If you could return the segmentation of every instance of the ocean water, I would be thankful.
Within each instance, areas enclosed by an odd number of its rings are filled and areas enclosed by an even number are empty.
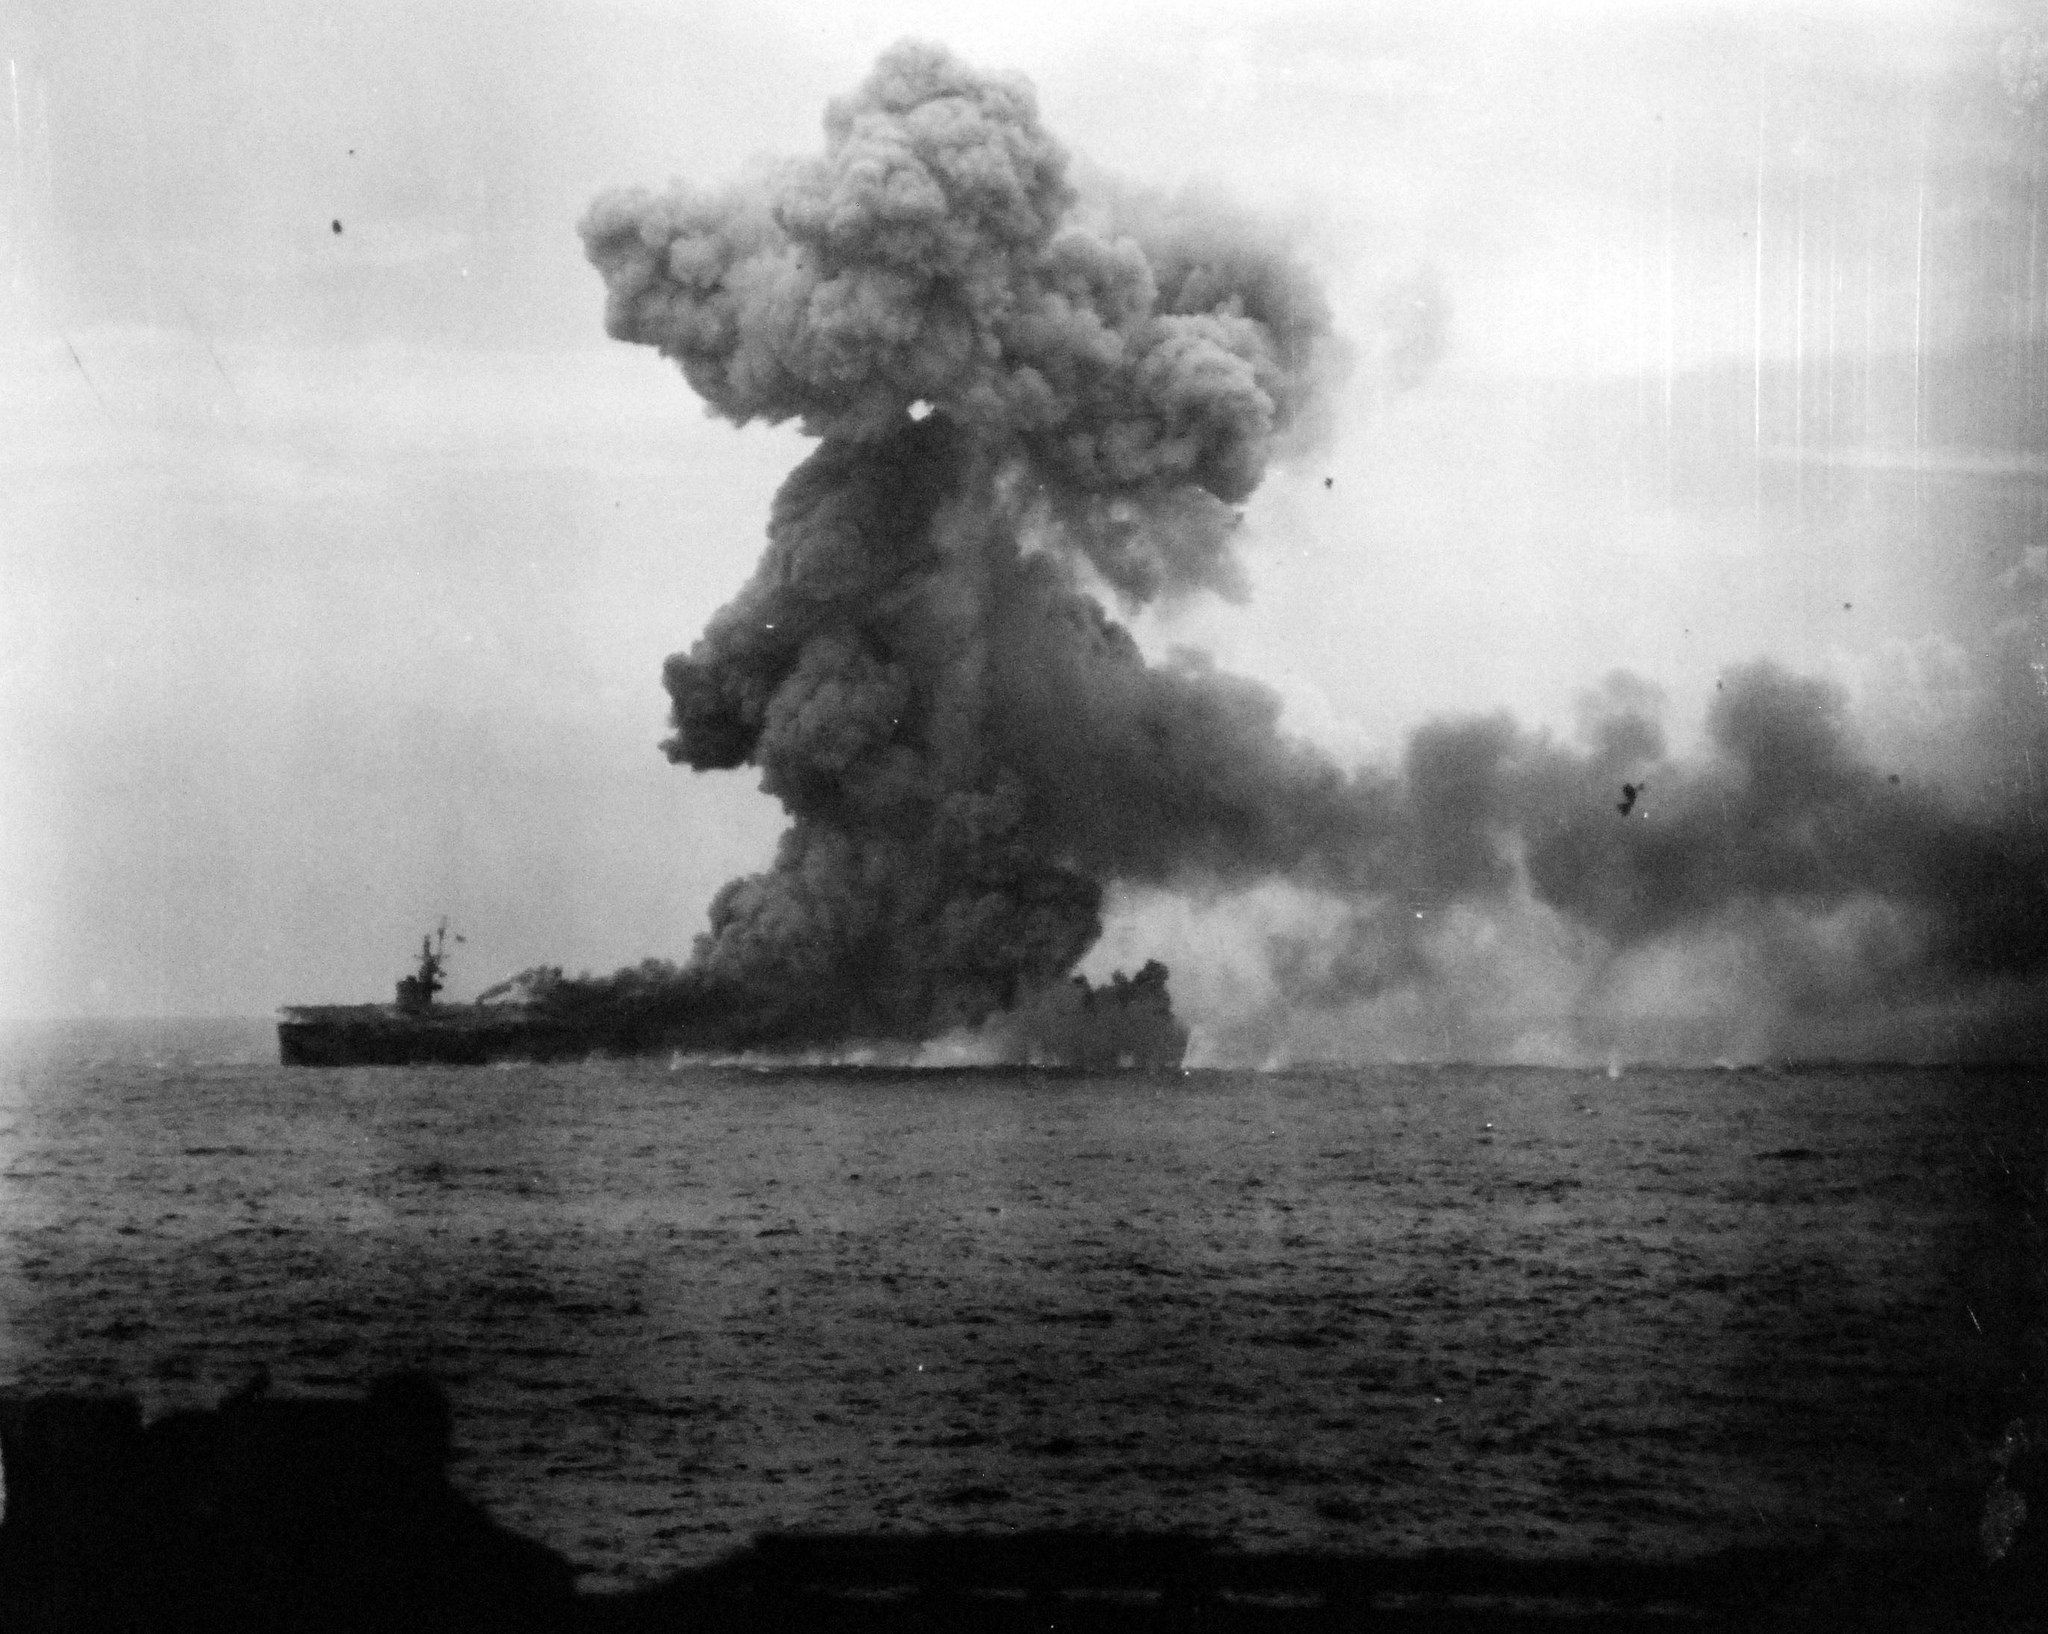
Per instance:
[[[719,1557],[765,1529],[1197,1528],[1238,1547],[1660,1553],[1942,1524],[1997,1424],[2032,1276],[2021,1224],[2044,1179],[2040,1074],[1910,1069],[1591,1072],[1461,1067],[1110,1077],[791,1073],[641,1062],[488,1069],[281,1069],[262,1025],[18,1028],[0,1053],[0,1388],[133,1391],[149,1413],[212,1402],[266,1367],[278,1392],[352,1391],[387,1368],[427,1366],[455,1404],[459,1485],[506,1523],[570,1556],[593,1586],[624,1586]]]

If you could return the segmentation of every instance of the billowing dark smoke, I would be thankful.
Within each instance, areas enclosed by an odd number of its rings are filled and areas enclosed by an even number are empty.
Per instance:
[[[721,891],[692,967],[694,980],[759,1014],[756,1034],[784,1039],[919,1038],[980,1021],[1063,978],[1100,933],[1101,879],[1336,865],[1360,809],[1355,785],[1274,732],[1274,700],[1192,661],[1152,669],[1084,587],[1087,568],[1127,603],[1235,582],[1228,537],[1274,451],[1314,422],[1334,354],[1325,306],[1305,271],[1247,222],[1152,202],[1084,210],[1025,83],[975,74],[940,49],[906,44],[888,52],[858,93],[828,109],[824,156],[724,193],[615,193],[596,202],[581,230],[608,289],[608,330],[671,356],[715,411],[738,423],[795,419],[822,441],[779,492],[760,568],[690,651],[668,660],[673,760],[701,769],[755,765],[794,819],[772,868]]]
[[[1922,942],[1916,963],[1955,971],[2033,973],[2048,965],[2048,831],[2025,804],[1962,807],[1941,791],[1880,772],[1861,755],[1846,724],[1844,700],[1826,684],[1758,666],[1727,676],[1708,719],[1713,758],[1697,769],[1644,769],[1643,821],[1612,823],[1562,814],[1531,838],[1527,868],[1536,893],[1626,946],[1723,913],[1731,903],[1779,901],[1823,908],[1858,897],[1880,900],[1909,915]]]
[[[2048,750],[2048,710],[2039,694],[1995,699],[1976,725],[1992,737],[1989,772],[1962,789],[1879,768],[1857,741],[1842,694],[1825,683],[1759,663],[1724,675],[1709,715],[1707,753],[1686,761],[1667,756],[1649,689],[1617,675],[1589,703],[1585,748],[1570,748],[1496,718],[1435,724],[1415,732],[1363,892],[1312,926],[1273,933],[1263,952],[1286,1010],[1297,1015],[1372,1007],[1371,1021],[1336,1034],[1354,1049],[1372,1049],[1375,1024],[1442,1053],[1527,1056],[1547,1024],[1567,1023],[1566,1057],[1605,1049],[1670,1057],[1880,1055],[2034,1058],[2048,1048],[2048,831],[2034,769]],[[1233,1054],[1269,1054],[1285,1020],[1272,1009],[1238,1018]]]
[[[1945,1003],[1973,983],[2038,992],[2048,964],[2048,840],[2029,800],[1961,796],[1877,769],[1855,746],[1840,700],[1821,685],[1761,666],[1726,677],[1702,762],[1673,763],[1643,689],[1618,680],[1597,700],[1584,749],[1521,733],[1504,718],[1431,726],[1415,734],[1399,773],[1348,772],[1279,731],[1277,698],[1192,656],[1149,665],[1096,592],[1130,605],[1240,584],[1231,546],[1237,511],[1275,456],[1317,430],[1339,355],[1313,281],[1269,235],[1209,205],[1079,196],[1023,82],[974,74],[940,49],[905,44],[827,114],[825,154],[726,192],[617,193],[598,200],[581,230],[607,286],[609,332],[671,356],[714,410],[735,422],[796,420],[820,442],[778,493],[760,567],[689,652],[668,660],[673,760],[701,770],[753,765],[793,818],[772,868],[723,889],[689,969],[651,983],[727,1043],[927,1038],[1007,1012],[1017,1034],[1095,1001],[1061,981],[1099,936],[1106,884],[1218,891],[1278,878],[1342,909],[1335,925],[1266,949],[1285,1001],[1311,1007],[1454,986],[1444,927],[1536,922],[1569,980],[1545,999],[1577,1015],[1658,949],[1738,946],[1753,986],[1796,1014]],[[1442,347],[1442,300],[1421,290],[1414,370]],[[1103,1017],[1165,1014],[1162,974],[1128,990]]]

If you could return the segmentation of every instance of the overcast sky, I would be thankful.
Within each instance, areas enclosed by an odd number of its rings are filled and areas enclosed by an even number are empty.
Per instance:
[[[1662,688],[1682,745],[1723,667],[1765,656],[1844,685],[1874,743],[1903,763],[1943,764],[1986,628],[2039,613],[2043,393],[2022,367],[2043,313],[2039,8],[1988,5],[1359,7],[1350,4],[812,5],[521,0],[287,8],[250,0],[28,0],[1,23],[0,338],[0,1015],[264,1014],[280,1003],[385,998],[419,932],[445,914],[460,932],[456,997],[535,962],[594,968],[686,952],[718,883],[765,860],[782,821],[745,772],[694,776],[666,764],[660,666],[744,580],[799,434],[712,422],[670,365],[603,336],[601,288],[574,229],[592,194],[616,184],[724,180],[758,157],[815,151],[822,108],[905,34],[1027,76],[1085,176],[1230,194],[1285,223],[1324,279],[1356,363],[1328,442],[1272,476],[1247,507],[1250,597],[1144,615],[1147,648],[1194,644],[1282,693],[1288,726],[1349,761],[1387,758],[1430,716],[1501,709],[1568,735],[1580,696],[1617,668]],[[1127,916],[1090,966],[1139,952],[1146,921]]]

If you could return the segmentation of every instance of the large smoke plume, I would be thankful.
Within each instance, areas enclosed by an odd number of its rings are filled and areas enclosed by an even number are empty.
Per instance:
[[[1283,988],[1308,1007],[1442,985],[1444,917],[1540,915],[1568,942],[1581,990],[1642,949],[1731,937],[1753,947],[1849,938],[1863,998],[1896,1003],[1992,982],[2037,991],[2048,956],[2048,842],[2026,801],[1962,800],[1870,765],[1826,688],[1761,666],[1728,677],[1710,723],[1712,754],[1692,768],[1668,762],[1653,709],[1619,682],[1602,697],[1584,748],[1565,748],[1497,719],[1425,727],[1397,772],[1348,771],[1280,730],[1277,698],[1190,655],[1152,665],[1104,607],[1237,588],[1236,512],[1275,458],[1314,439],[1343,359],[1313,279],[1272,234],[1213,205],[1079,194],[1024,82],[974,73],[938,48],[902,45],[827,114],[825,152],[722,191],[615,192],[596,201],[581,230],[607,286],[609,332],[670,356],[714,411],[737,423],[796,421],[820,442],[778,493],[760,567],[690,650],[667,661],[672,760],[702,770],[753,765],[793,819],[772,867],[720,892],[677,1000],[732,1018],[739,1042],[923,1039],[1045,1002],[1101,934],[1105,886],[1217,892],[1276,880],[1340,907],[1313,935],[1276,936],[1264,951]]]
[[[694,978],[761,1010],[764,1031],[789,1039],[920,1038],[980,1020],[1060,981],[1099,935],[1103,878],[1299,867],[1355,810],[1347,780],[1275,734],[1272,700],[1192,662],[1152,669],[1083,586],[1091,575],[1130,603],[1232,581],[1229,534],[1274,451],[1313,424],[1334,357],[1327,312],[1308,274],[1246,222],[1150,202],[1084,209],[1023,82],[974,74],[941,50],[906,44],[886,54],[861,90],[827,111],[825,155],[723,193],[611,194],[594,204],[582,233],[608,288],[608,330],[671,356],[715,411],[737,422],[795,420],[822,441],[777,495],[766,554],[750,583],[664,675],[674,708],[670,758],[702,770],[753,763],[794,819],[772,868],[720,892],[693,965]]]

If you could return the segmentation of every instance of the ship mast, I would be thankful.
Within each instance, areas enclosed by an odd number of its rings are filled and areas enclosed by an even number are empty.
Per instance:
[[[434,935],[422,937],[418,968],[414,974],[401,978],[397,984],[397,1007],[406,1014],[421,1015],[431,1011],[435,997],[445,986],[447,919],[443,917]]]

